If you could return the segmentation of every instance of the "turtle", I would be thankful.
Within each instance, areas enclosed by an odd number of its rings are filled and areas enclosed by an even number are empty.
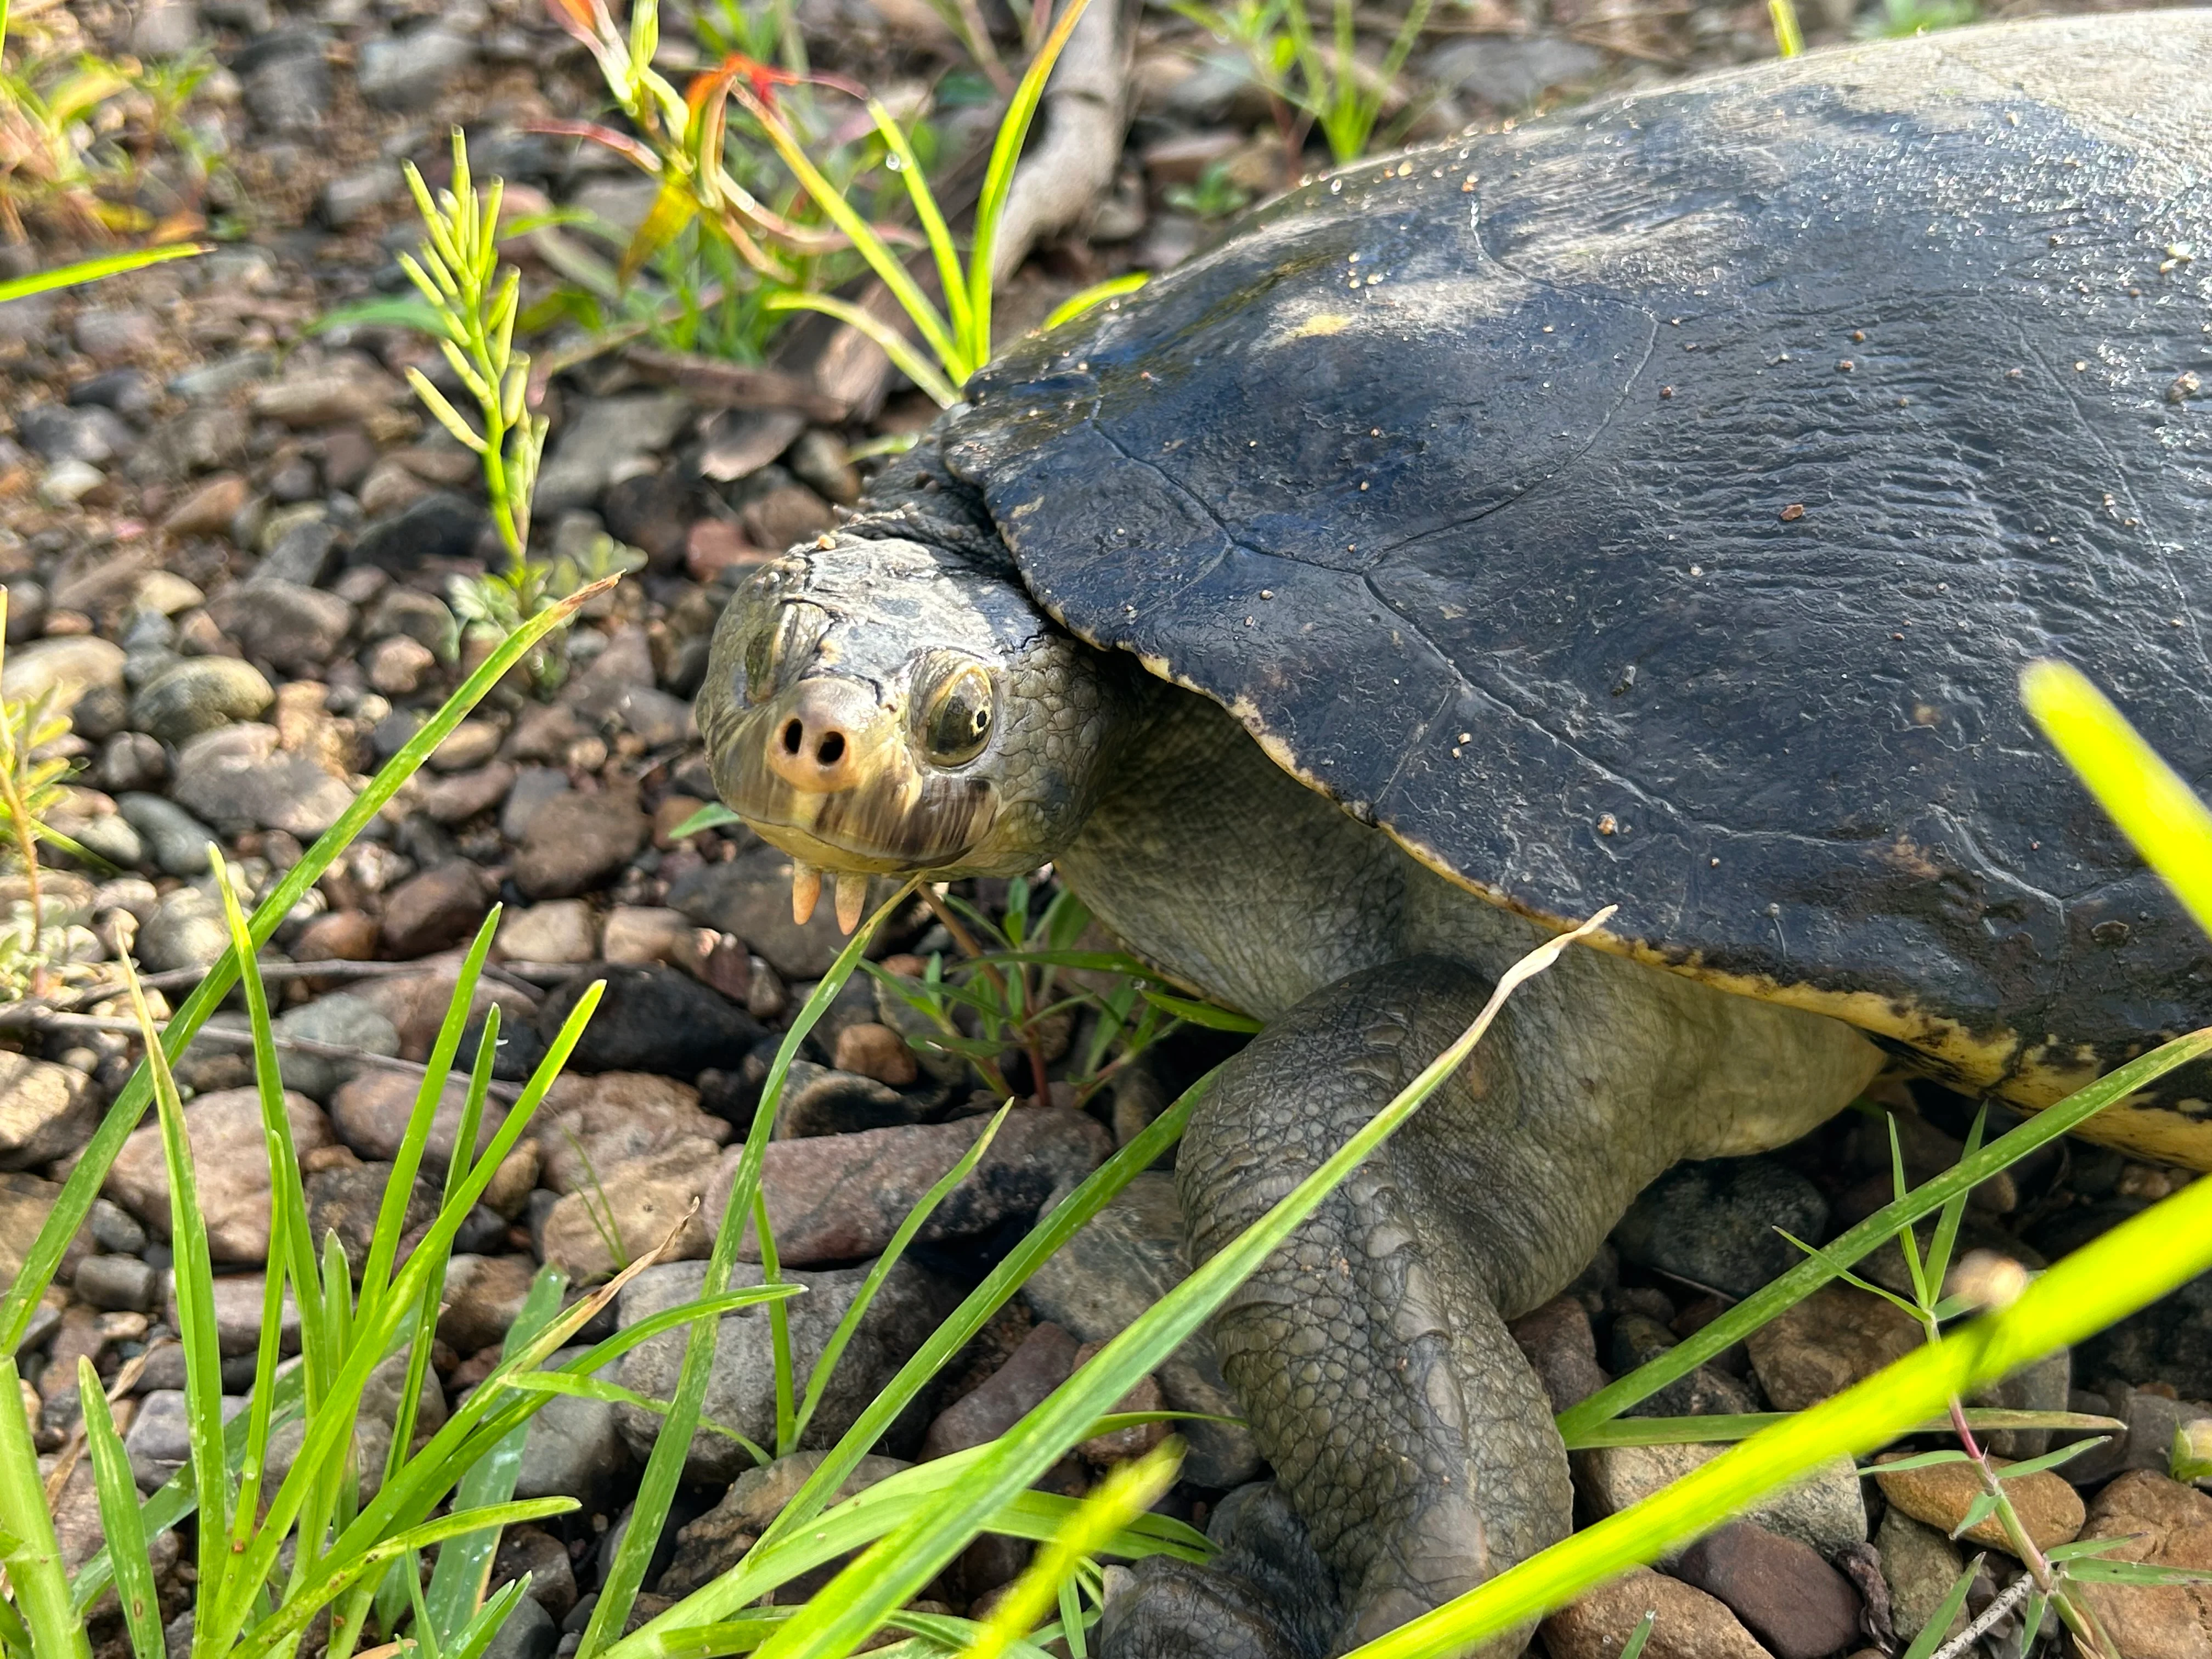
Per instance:
[[[1172,273],[1006,350],[836,530],[752,571],[720,617],[696,708],[717,792],[793,865],[802,911],[830,877],[848,925],[872,875],[1005,875],[1049,865],[1118,938],[1170,978],[1261,1023],[1195,1110],[1175,1172],[1193,1258],[1205,1260],[1339,1146],[1463,1029],[1508,963],[1609,903],[1613,917],[1515,996],[1473,1058],[1214,1317],[1212,1340],[1273,1476],[1221,1504],[1212,1566],[1149,1561],[1104,1616],[1109,1655],[1310,1656],[1356,1647],[1565,1535],[1573,1497],[1552,1406],[1507,1325],[1571,1284],[1640,1189],[1676,1162],[1774,1149],[1827,1120],[1896,1059],[1956,1090],[2036,1110],[2212,1013],[2207,944],[2025,720],[2016,690],[2024,664],[2056,655],[2093,671],[2185,777],[2212,770],[2203,514],[2212,501],[2206,264],[2212,230],[2212,13],[2165,12],[2006,24],[1826,51],[1624,96],[1349,166],[1255,208]],[[2087,1133],[2142,1157],[2212,1168],[2206,1079],[2186,1066],[2094,1119]]]

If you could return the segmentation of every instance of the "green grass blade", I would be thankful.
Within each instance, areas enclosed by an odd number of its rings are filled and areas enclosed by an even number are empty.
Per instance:
[[[1614,1419],[1581,1431],[1565,1444],[1570,1451],[1603,1447],[1736,1442],[1789,1420],[1790,1413],[1756,1413]],[[1991,1431],[2027,1429],[2118,1430],[2126,1426],[2117,1419],[2087,1413],[2021,1411],[2003,1408],[1967,1408],[1964,1414],[1969,1428]],[[1954,1425],[1948,1415],[1931,1418],[1904,1431],[1911,1434],[1951,1433]]]
[[[780,1300],[771,1304],[769,1310],[775,1394],[775,1443],[779,1456],[797,1449],[795,1364],[790,1337],[787,1306]],[[764,1192],[757,1185],[752,1196],[751,1208],[763,1282],[772,1286],[781,1283],[780,1262]]]
[[[512,633],[374,775],[331,829],[322,835],[254,910],[250,932],[258,950],[311,887],[474,707],[545,634],[566,623],[576,610],[608,589],[616,579],[610,578],[560,600]],[[149,1072],[142,1063],[90,1138],[0,1306],[0,1352],[16,1350],[71,1241],[85,1222],[118,1152],[137,1127],[152,1097]],[[171,1059],[181,1054],[236,981],[240,959],[234,948],[219,959],[162,1030],[162,1043]]]
[[[1882,1208],[1823,1247],[1823,1255],[1799,1264],[1668,1351],[1564,1413],[1557,1419],[1561,1434],[1575,1440],[1695,1369],[1802,1300],[1834,1277],[1833,1263],[1850,1265],[1864,1257],[1905,1227],[2046,1143],[2077,1127],[2101,1109],[2147,1085],[2165,1073],[2212,1051],[2212,1029],[2186,1036],[2136,1059],[2043,1111],[1908,1195]]]
[[[358,1304],[363,1323],[374,1323],[404,1230],[404,1218],[434,1121],[470,1013],[477,981],[501,918],[501,906],[490,906],[464,959],[401,1142],[394,1156],[361,1279]],[[457,1144],[453,1161],[465,1165],[474,1158],[475,1148]],[[454,1186],[449,1168],[447,1187],[449,1199]]]
[[[1547,941],[1502,975],[1492,998],[1469,1027],[1393,1100],[1262,1217],[1112,1340],[1094,1358],[985,1451],[957,1488],[868,1549],[760,1650],[770,1659],[841,1659],[953,1559],[990,1516],[1051,1466],[1095,1419],[1176,1347],[1396,1128],[1468,1058],[1516,986],[1548,967],[1565,948],[1613,914],[1610,906],[1582,927]]]
[[[25,1413],[22,1385],[13,1358],[0,1356],[0,1529],[9,1541],[0,1547],[13,1591],[15,1607],[40,1659],[92,1659],[85,1626],[71,1606],[70,1585],[46,1498],[30,1424]]]
[[[228,1545],[230,1492],[224,1451],[220,1351],[214,1310],[212,1261],[179,1097],[150,1012],[130,957],[120,962],[151,1071],[170,1199],[174,1284],[185,1368],[185,1390],[190,1460],[201,1498],[198,1564],[202,1594],[222,1594],[233,1559]],[[194,1656],[217,1651],[206,1631],[195,1626]]]
[[[1018,82],[997,133],[977,206],[971,243],[969,273],[971,336],[962,343],[973,372],[988,361],[991,349],[994,270],[998,231],[1012,190],[1016,167],[1049,76],[1090,0],[1069,0]]]
[[[500,1534],[489,1531],[465,1535],[441,1547],[425,1595],[429,1627],[455,1659],[466,1651],[471,1621],[477,1618]],[[455,1508],[481,1508],[510,1500],[520,1473],[526,1431],[516,1431],[505,1437],[491,1452],[473,1463],[454,1487]],[[518,1352],[543,1329],[558,1311],[568,1279],[558,1268],[540,1269],[502,1346]]]
[[[1837,1455],[1860,1455],[1979,1388],[2109,1326],[2212,1267],[2212,1181],[2200,1180],[2069,1255],[2033,1280],[2010,1308],[1973,1322],[1716,1458],[1682,1479],[1349,1656],[1347,1659],[1407,1659],[1476,1644],[1551,1611],[1591,1583],[1646,1561]]]
[[[864,334],[940,407],[949,408],[959,400],[959,393],[952,380],[920,353],[895,327],[855,304],[829,295],[791,290],[769,294],[762,302],[768,310],[811,310],[835,318]]]
[[[33,295],[98,281],[112,276],[135,271],[158,264],[211,252],[212,243],[179,243],[99,257],[0,282],[0,303]]]
[[[2204,929],[2212,933],[2212,813],[2183,779],[2145,742],[2115,706],[2078,670],[2060,661],[2043,660],[2030,665],[2021,674],[2021,692],[2027,710],[2107,812]]]
[[[1150,272],[1130,272],[1090,285],[1068,297],[1048,313],[1042,327],[1047,331],[1057,328],[1104,302],[1137,291],[1150,280]]]
[[[532,1578],[527,1571],[519,1578],[509,1582],[487,1600],[447,1648],[447,1659],[480,1659],[527,1592]],[[451,1544],[441,1547],[441,1560],[445,1551],[453,1547]]]
[[[972,335],[972,317],[956,243],[905,132],[878,99],[868,99],[866,109],[890,154],[896,159],[900,173],[936,264],[948,315],[949,331],[955,341],[965,340]]]
[[[703,1320],[691,1328],[670,1411],[655,1440],[625,1534],[579,1648],[578,1659],[592,1659],[622,1632],[681,1478],[702,1408],[715,1346],[719,1322]],[[794,1018],[771,1064],[739,1158],[702,1286],[702,1297],[718,1296],[726,1286],[745,1225],[759,1189],[761,1172],[788,1069],[802,1042],[844,986],[883,924],[911,896],[915,884],[909,880],[855,931]],[[764,1216],[757,1232],[763,1252],[772,1248]]]
[[[118,1591],[136,1659],[165,1659],[166,1649],[159,1601],[149,1556],[140,1498],[128,1457],[114,1425],[105,1392],[88,1358],[79,1356],[79,1396],[103,1529],[116,1568]]]
[[[976,1168],[1012,1108],[1010,1102],[986,1125],[969,1149],[923,1196],[905,1218],[871,1269],[813,1368],[793,1435],[793,1447],[804,1434],[842,1354],[880,1287],[914,1238],[943,1200]],[[766,1237],[765,1202],[758,1205],[763,1238]]]

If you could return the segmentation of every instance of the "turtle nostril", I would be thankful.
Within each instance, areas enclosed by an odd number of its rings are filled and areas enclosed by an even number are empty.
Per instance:
[[[834,765],[843,755],[847,744],[842,733],[833,732],[824,736],[817,748],[817,758],[821,764],[826,767]]]
[[[800,749],[804,733],[803,722],[794,718],[787,723],[782,732],[782,744],[786,753],[796,756]]]

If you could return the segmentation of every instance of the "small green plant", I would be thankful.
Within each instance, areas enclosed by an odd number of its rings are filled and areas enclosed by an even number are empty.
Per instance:
[[[22,924],[0,933],[0,1000],[46,994],[50,975],[45,944],[46,923],[38,848],[41,843],[54,846],[88,864],[100,862],[47,820],[64,799],[64,781],[72,769],[70,761],[44,751],[70,733],[71,721],[58,707],[58,688],[49,688],[34,697],[0,699],[0,819],[3,819],[9,851],[27,888]],[[0,586],[0,673],[4,673],[7,592]]]
[[[1251,201],[1250,192],[1233,182],[1225,162],[1217,161],[1207,166],[1194,184],[1171,185],[1162,193],[1167,206],[1209,220],[1225,218],[1241,210]]]
[[[1306,132],[1318,125],[1337,165],[1345,165],[1365,155],[1375,139],[1393,88],[1428,21],[1431,0],[1413,0],[1377,66],[1366,65],[1358,58],[1357,18],[1353,0],[1332,0],[1332,33],[1326,49],[1317,40],[1304,0],[1170,0],[1174,11],[1239,52],[1253,80],[1267,94],[1285,149],[1285,177],[1299,175]],[[1413,118],[1412,106],[1384,133],[1385,143]]]

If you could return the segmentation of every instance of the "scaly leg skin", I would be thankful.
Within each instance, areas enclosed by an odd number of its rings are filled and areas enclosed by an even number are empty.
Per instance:
[[[1540,1386],[1504,1324],[1576,1272],[1635,1193],[1678,1155],[1682,1141],[1635,1056],[1592,1066],[1543,1041],[1553,1020],[1516,1018],[1510,1004],[1473,1058],[1224,1304],[1212,1325],[1224,1369],[1343,1601],[1332,1626],[1313,1596],[1289,1604],[1252,1586],[1297,1577],[1298,1540],[1279,1523],[1225,1547],[1211,1589],[1206,1570],[1146,1563],[1108,1620],[1102,1650],[1110,1659],[1289,1659],[1347,1650],[1438,1605],[1567,1534],[1573,1504],[1566,1458]],[[1474,1018],[1492,988],[1468,968],[1439,957],[1419,957],[1349,976],[1293,1008],[1234,1060],[1200,1108],[1178,1156],[1179,1185],[1195,1261],[1206,1259],[1258,1218],[1378,1111]],[[1271,1544],[1290,1555],[1269,1572],[1252,1564]],[[1522,1637],[1492,1650],[1517,1653]]]

